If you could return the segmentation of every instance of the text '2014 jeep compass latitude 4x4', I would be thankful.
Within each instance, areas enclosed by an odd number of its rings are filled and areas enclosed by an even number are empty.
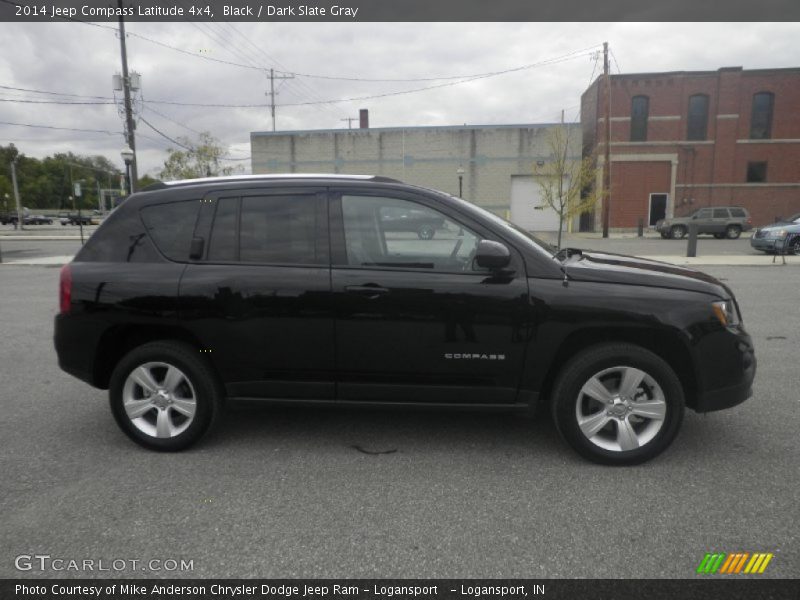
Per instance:
[[[60,312],[55,321],[55,344],[61,368],[98,388],[109,389],[111,409],[122,430],[140,445],[159,450],[181,450],[208,431],[226,398],[306,404],[461,407],[487,409],[528,409],[549,402],[558,432],[583,457],[608,464],[637,464],[662,452],[677,435],[685,406],[703,413],[736,405],[749,397],[756,366],[752,342],[742,325],[737,303],[727,286],[702,273],[658,262],[611,254],[566,250],[554,255],[543,243],[500,218],[458,198],[379,177],[322,175],[233,177],[158,184],[132,196],[109,216],[60,275]],[[425,237],[393,223],[397,214],[426,214],[437,230]]]

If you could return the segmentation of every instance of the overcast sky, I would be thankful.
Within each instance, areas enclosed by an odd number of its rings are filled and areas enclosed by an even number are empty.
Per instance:
[[[333,77],[372,79],[403,79],[466,76],[508,70],[574,54],[566,60],[436,89],[372,99],[298,106],[287,105],[377,95],[448,83],[454,80],[378,82],[299,77],[276,82],[278,130],[344,129],[360,108],[369,108],[371,127],[537,123],[557,121],[563,108],[568,121],[577,120],[580,95],[603,66],[586,49],[608,41],[613,52],[612,73],[681,70],[712,70],[724,66],[742,66],[746,69],[800,66],[800,23],[717,24],[477,23],[266,23],[128,23],[128,52],[130,69],[141,73],[142,87],[137,97],[137,112],[164,135],[196,137],[196,132],[209,131],[226,145],[231,157],[250,157],[249,132],[272,130],[266,95],[270,82],[263,71],[210,61],[201,57],[277,70]],[[101,27],[78,23],[0,23],[0,82],[2,86],[114,99],[111,76],[122,68],[115,24],[103,23]],[[121,167],[120,151],[123,147],[121,105],[71,105],[0,102],[0,121],[6,122],[116,132],[112,134],[54,130],[0,124],[0,144],[15,143],[25,154],[37,157],[67,151],[83,154],[102,154]],[[140,120],[137,131],[140,172],[156,175],[173,144]],[[0,88],[0,99],[105,102],[101,99],[47,95]],[[212,104],[260,104],[255,108],[195,107],[157,102]],[[231,162],[249,173],[249,160]]]

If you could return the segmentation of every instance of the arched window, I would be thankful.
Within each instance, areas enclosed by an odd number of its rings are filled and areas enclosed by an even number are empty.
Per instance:
[[[687,128],[687,140],[701,141],[706,140],[708,120],[709,96],[705,94],[696,94],[689,97]]]
[[[647,137],[647,126],[649,110],[649,98],[646,96],[636,96],[632,98],[631,111],[631,126],[630,141],[646,141]]]
[[[773,114],[774,98],[774,94],[770,92],[759,92],[753,95],[750,135],[750,139],[770,139]]]

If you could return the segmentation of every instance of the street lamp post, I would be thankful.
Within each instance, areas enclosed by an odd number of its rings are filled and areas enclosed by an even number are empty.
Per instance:
[[[125,147],[121,152],[121,156],[126,166],[126,191],[128,195],[132,194],[131,165],[133,160],[134,154],[133,150],[129,147]]]
[[[463,166],[459,166],[459,167],[456,172],[458,176],[459,188],[459,192],[458,194],[459,198],[463,198],[463,177],[465,173]]]

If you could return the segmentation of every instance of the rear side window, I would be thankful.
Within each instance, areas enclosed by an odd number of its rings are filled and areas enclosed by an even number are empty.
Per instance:
[[[745,210],[740,208],[731,208],[730,211],[732,217],[737,217],[735,218],[741,217],[743,218],[747,216]]]
[[[713,218],[718,219],[725,219],[729,218],[729,215],[727,209],[726,209],[717,208],[713,209]]]
[[[180,261],[188,261],[190,245],[196,222],[199,204],[199,200],[191,200],[155,205],[146,207],[141,210],[142,219],[149,234],[160,251],[171,260]]]
[[[114,211],[89,239],[83,247],[77,254],[75,260],[81,262],[131,262],[138,263],[163,261],[147,234],[143,225],[135,211],[128,211],[124,208],[119,208]]]
[[[322,213],[316,208],[319,201],[315,195],[303,195],[288,195],[246,196],[242,198],[223,198],[218,201],[210,239],[208,257],[209,261],[278,264],[327,264],[327,243],[323,229],[324,223],[319,223]]]

